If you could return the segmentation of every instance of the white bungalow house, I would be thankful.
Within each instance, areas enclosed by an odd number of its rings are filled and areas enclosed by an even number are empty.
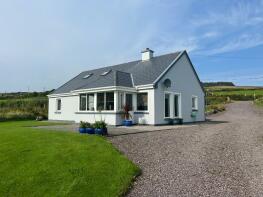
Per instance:
[[[200,121],[205,121],[205,94],[200,81],[186,51],[177,52],[154,57],[153,51],[148,48],[142,52],[142,59],[140,60],[97,69],[83,72],[78,75],[48,95],[49,101],[49,120],[63,120],[79,122],[84,121],[92,122],[103,119],[110,125],[122,125],[122,119],[121,113],[124,105],[128,105],[132,109],[131,113],[134,124],[141,124],[158,125],[167,124],[172,121],[176,122],[179,120],[185,123]]]

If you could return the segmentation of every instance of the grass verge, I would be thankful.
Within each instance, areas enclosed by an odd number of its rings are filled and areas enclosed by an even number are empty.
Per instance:
[[[19,121],[15,122],[4,122],[0,123],[0,196],[119,196],[125,193],[133,180],[140,172],[139,168],[122,155],[103,137],[95,136],[81,135],[77,133],[48,131],[42,131],[39,129],[27,126],[47,125],[51,123],[46,122],[26,121]]]
[[[254,101],[255,104],[260,107],[263,107],[263,98],[259,99],[258,99]]]

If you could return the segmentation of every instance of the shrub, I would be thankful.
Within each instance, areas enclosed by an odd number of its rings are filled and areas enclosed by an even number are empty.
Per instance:
[[[17,111],[7,111],[9,112],[0,113],[0,121],[15,120],[34,120],[36,118],[35,114],[29,112]]]
[[[255,99],[255,104],[259,106],[262,106],[263,108],[263,97],[261,98],[260,98],[256,100]]]
[[[79,127],[82,128],[88,128],[86,126],[86,122],[82,121],[80,121],[80,123]]]
[[[224,104],[219,104],[215,105],[212,105],[206,106],[206,112],[209,113],[216,113],[220,112],[225,111],[225,107]]]
[[[48,109],[48,99],[45,97],[33,97],[35,98],[11,99],[11,98],[7,100],[0,100],[0,119],[1,121],[10,120],[18,120],[35,119],[39,116],[43,117],[43,119],[47,119]]]
[[[217,104],[226,103],[228,100],[226,96],[207,96],[206,99],[206,104],[209,105],[213,105]]]
[[[103,129],[107,127],[107,123],[106,125],[105,121],[101,121],[103,120],[99,121],[95,121],[94,125],[93,123],[94,128]]]

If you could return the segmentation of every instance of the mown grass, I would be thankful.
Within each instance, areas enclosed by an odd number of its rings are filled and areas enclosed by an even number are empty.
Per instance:
[[[130,185],[134,177],[140,172],[139,168],[129,161],[126,157],[122,155],[103,137],[95,136],[81,135],[77,133],[63,132],[58,132],[46,130],[42,130],[28,126],[46,125],[51,124],[46,122],[26,121],[19,121],[15,122],[0,122],[0,196],[118,196],[124,193]]]

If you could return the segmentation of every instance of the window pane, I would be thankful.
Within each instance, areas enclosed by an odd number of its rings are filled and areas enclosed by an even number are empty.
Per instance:
[[[195,108],[195,99],[196,98],[192,97],[192,108]]]
[[[165,94],[165,117],[170,117],[170,95],[169,94]]]
[[[178,104],[179,98],[178,100],[178,95],[175,95],[174,98],[174,117],[178,117],[179,115],[178,109],[179,103]]]
[[[148,93],[138,93],[137,96],[137,110],[148,110]]]
[[[192,107],[193,109],[197,109],[198,107],[198,98],[196,97],[192,97]]]
[[[123,109],[123,93],[121,92],[119,92],[119,100],[118,98],[119,105],[118,109],[121,110]]]
[[[104,110],[104,93],[97,93],[97,110],[99,111]]]
[[[61,99],[58,99],[57,102],[57,110],[61,110]]]
[[[106,95],[106,110],[114,110],[114,93],[112,92],[107,92]]]
[[[87,95],[84,94],[80,95],[80,109],[79,107],[80,111],[85,111],[86,109],[86,96]]]
[[[87,94],[87,110],[94,111],[94,94]]]
[[[127,105],[129,110],[132,111],[133,110],[132,107],[132,94],[126,94],[126,105]]]

